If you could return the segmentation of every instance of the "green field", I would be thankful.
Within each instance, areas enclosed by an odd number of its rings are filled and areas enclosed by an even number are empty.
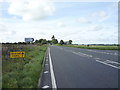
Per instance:
[[[23,60],[23,58],[14,59],[10,59],[8,54],[10,51],[11,50],[13,50],[11,46],[9,45],[10,46],[6,46],[4,47],[3,45],[3,49],[2,66],[2,79],[3,79],[2,83],[2,87],[5,88],[37,88],[37,85],[39,77],[42,67],[42,62],[44,58],[45,53],[47,46],[39,46],[33,45],[28,47],[26,46],[22,46],[22,49],[21,46],[17,46],[20,47],[19,49],[14,47],[14,49],[19,51],[21,50],[26,52],[26,56]],[[5,53],[6,48],[9,48],[9,50],[8,49]]]
[[[120,46],[102,46],[92,45],[86,46],[88,45],[63,45],[67,47],[82,48],[87,49],[92,49],[105,50],[120,50]]]

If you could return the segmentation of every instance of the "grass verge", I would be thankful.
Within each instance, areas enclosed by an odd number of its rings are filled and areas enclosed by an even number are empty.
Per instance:
[[[5,88],[37,88],[37,85],[39,77],[42,67],[42,63],[45,53],[47,47],[45,46],[33,46],[30,48],[25,49],[27,48],[22,49],[26,52],[26,57],[23,59],[11,59],[9,58],[8,60],[4,60],[4,59],[3,57],[2,66],[2,72],[3,70],[2,77],[3,81],[2,83],[2,87]]]
[[[89,45],[91,46],[83,45],[64,45],[62,46],[69,47],[79,48],[88,49],[92,49],[105,50],[120,50],[120,46],[101,46]],[[60,44],[60,46],[61,46],[61,45]]]

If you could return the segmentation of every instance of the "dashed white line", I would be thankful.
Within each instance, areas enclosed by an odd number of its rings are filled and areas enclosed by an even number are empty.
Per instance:
[[[49,72],[47,71],[44,72],[45,74]]]
[[[120,65],[120,63],[114,61],[108,60],[104,61],[106,63],[110,63]]]
[[[79,53],[75,52],[71,52],[73,53],[80,56],[87,57],[92,57],[94,56],[90,55],[84,53],[78,52]]]
[[[82,55],[89,57],[92,57],[92,55],[89,55],[84,53],[78,52],[79,53]]]
[[[96,59],[101,59],[99,58],[93,58]]]
[[[115,66],[102,61],[98,60],[96,60],[97,62],[110,66],[114,68],[120,69],[120,67]]]
[[[113,64],[120,65],[120,63],[113,61],[107,60],[103,61],[102,62],[100,58],[92,58],[94,59],[98,62],[112,67],[115,68],[120,69],[120,67],[119,66],[111,65]],[[80,52],[76,53],[78,52],[71,52],[77,55],[89,57],[94,57],[91,55],[85,54]]]
[[[89,51],[99,53],[107,54],[112,55],[119,55],[119,54],[115,52],[115,53],[104,52],[91,50],[86,50]]]
[[[45,89],[50,88],[48,87],[50,86],[46,85],[41,88]]]
[[[49,64],[44,64],[47,66]]]
[[[52,87],[53,88],[56,90],[57,90],[57,87],[55,77],[54,73],[53,68],[51,57],[50,52],[50,48],[48,48],[49,50],[49,57],[50,69],[51,75]]]

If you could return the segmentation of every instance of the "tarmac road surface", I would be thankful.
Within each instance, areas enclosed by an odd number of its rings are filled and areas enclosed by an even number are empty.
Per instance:
[[[43,73],[41,79],[41,83],[39,86],[39,87],[46,88],[118,88],[118,79],[120,67],[120,61],[119,63],[118,58],[119,56],[118,51],[112,50],[102,50],[86,49],[74,48],[58,46],[49,46],[47,50],[46,57],[44,61],[43,69]]]

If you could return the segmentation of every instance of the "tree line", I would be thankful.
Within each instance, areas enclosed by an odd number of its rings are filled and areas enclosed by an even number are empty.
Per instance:
[[[51,38],[51,40],[42,39],[42,38],[38,40],[35,40],[35,42],[18,42],[12,43],[6,42],[8,43],[1,43],[4,44],[8,44],[6,45],[13,44],[20,44],[24,45],[31,44],[38,44],[42,45],[47,44],[53,45],[54,44],[67,45],[68,45],[72,44],[72,40],[67,41],[61,40],[58,42],[59,41],[55,38],[54,34]]]
[[[43,45],[44,44],[50,44],[51,45],[56,44],[65,45],[72,44],[72,40],[66,41],[66,42],[62,40],[61,39],[59,43],[58,41],[55,37],[54,34],[51,38],[51,40],[42,39],[36,40],[35,39],[35,43],[38,43]]]

